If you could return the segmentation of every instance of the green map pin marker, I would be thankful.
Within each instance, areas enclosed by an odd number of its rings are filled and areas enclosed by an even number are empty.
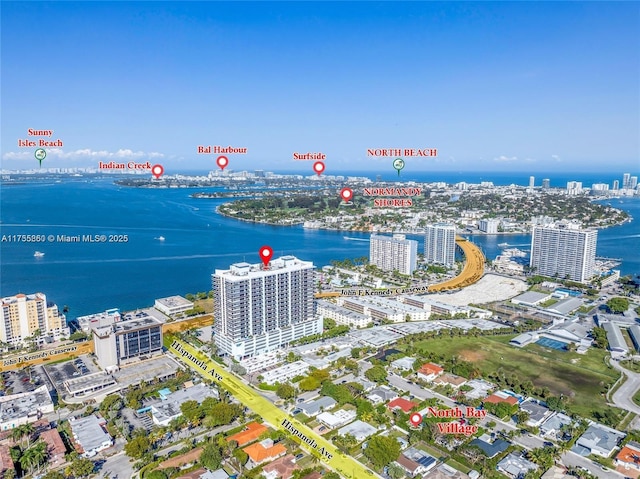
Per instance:
[[[41,167],[42,162],[46,157],[46,152],[44,149],[40,148],[36,150],[35,151],[35,157],[39,162]]]
[[[400,171],[404,168],[405,164],[404,160],[401,158],[397,158],[393,161],[393,165],[394,169],[396,169],[398,173],[398,177],[400,175]]]

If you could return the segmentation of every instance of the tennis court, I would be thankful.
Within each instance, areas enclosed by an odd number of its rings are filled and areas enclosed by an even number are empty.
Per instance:
[[[558,350],[567,350],[567,344],[563,342],[556,340],[544,337],[542,337],[535,343],[541,346],[550,348]]]

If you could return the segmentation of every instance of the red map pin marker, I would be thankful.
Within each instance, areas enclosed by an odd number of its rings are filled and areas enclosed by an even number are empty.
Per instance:
[[[416,413],[411,414],[410,418],[410,422],[413,427],[416,427],[420,425],[423,419],[422,415],[421,414],[416,412]]]
[[[164,171],[163,165],[157,164],[151,168],[152,175],[157,179],[158,179],[163,175]]]
[[[267,246],[262,246],[259,251],[259,255],[265,267],[267,267],[273,255],[273,251],[271,247]]]
[[[221,156],[217,158],[216,162],[218,166],[219,166],[221,170],[225,170],[223,169],[228,166],[229,161],[227,157],[223,156]]]
[[[322,174],[325,169],[325,166],[323,162],[319,161],[318,161],[313,164],[313,169],[318,175],[319,176]]]
[[[349,202],[353,197],[353,191],[349,188],[343,188],[340,193],[340,195],[342,198],[344,202]]]

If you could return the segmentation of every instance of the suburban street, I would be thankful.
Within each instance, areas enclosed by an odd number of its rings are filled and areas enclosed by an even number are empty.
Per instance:
[[[626,377],[626,379],[622,385],[615,392],[611,398],[615,406],[640,415],[640,407],[633,402],[633,397],[640,387],[640,374],[628,370],[621,366],[617,360],[610,359],[610,363],[613,368],[623,373]]]

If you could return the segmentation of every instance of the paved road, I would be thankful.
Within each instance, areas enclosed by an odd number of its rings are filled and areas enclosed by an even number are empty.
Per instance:
[[[590,460],[570,451],[566,451],[561,457],[562,463],[568,466],[585,468],[595,476],[604,479],[621,478],[626,477],[611,468],[604,472],[600,465],[596,464]]]
[[[465,264],[463,269],[459,275],[445,282],[433,285],[428,288],[430,292],[442,291],[446,290],[455,289],[468,286],[480,280],[484,272],[485,258],[480,249],[473,243],[460,237],[456,237],[456,243],[463,251],[465,258]]]
[[[224,386],[229,393],[244,405],[259,415],[272,426],[287,430],[283,423],[288,422],[289,427],[295,430],[307,440],[301,440],[301,446],[306,448],[315,456],[320,458],[324,463],[344,476],[356,479],[380,477],[350,456],[344,455],[330,442],[274,405],[240,379],[228,372],[218,364],[213,362],[205,355],[188,344],[178,340],[172,341],[167,335],[165,346],[183,362],[200,374],[209,379]]]
[[[481,279],[484,273],[484,268],[486,260],[481,250],[473,243],[461,237],[456,237],[456,243],[463,251],[465,258],[465,264],[460,274],[449,280],[436,284],[431,285],[427,288],[429,292],[445,291],[465,287],[475,283]],[[314,294],[316,298],[324,298],[341,296],[341,293],[337,291],[323,292]]]
[[[98,477],[103,477],[113,479],[130,479],[134,474],[132,464],[128,456],[122,451],[107,458],[103,464],[98,474]]]
[[[610,359],[610,363],[614,368],[627,376],[627,378],[621,386],[616,391],[613,395],[612,401],[615,406],[640,415],[640,407],[635,404],[632,399],[640,387],[640,374],[628,370],[621,366],[617,360]]]

